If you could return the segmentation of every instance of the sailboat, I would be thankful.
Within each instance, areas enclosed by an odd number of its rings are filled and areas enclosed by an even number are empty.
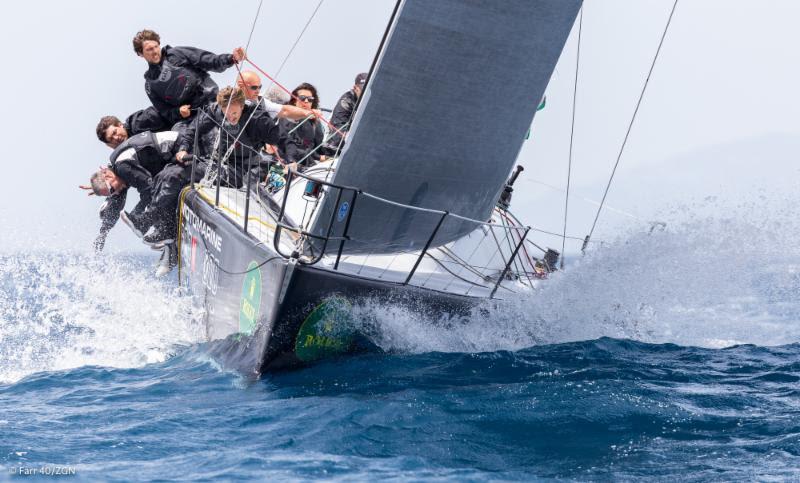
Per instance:
[[[249,374],[297,366],[360,349],[358,333],[349,319],[351,305],[367,298],[405,305],[426,314],[464,312],[487,298],[508,298],[535,285],[554,268],[559,254],[528,239],[529,230],[508,210],[516,160],[581,5],[581,0],[400,0],[395,8],[371,68],[344,147],[338,158],[321,163],[301,173],[290,172],[282,189],[270,193],[250,182],[242,188],[230,187],[213,173],[225,160],[210,161],[205,179],[184,189],[179,206],[179,280],[204,310],[208,339],[215,341],[213,353],[227,366]]]

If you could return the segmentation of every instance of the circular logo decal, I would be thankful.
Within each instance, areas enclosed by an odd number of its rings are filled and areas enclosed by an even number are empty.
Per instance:
[[[308,362],[347,352],[353,343],[355,327],[352,322],[351,307],[348,301],[340,297],[332,297],[325,300],[311,311],[299,329],[295,345],[295,354],[300,360]]]

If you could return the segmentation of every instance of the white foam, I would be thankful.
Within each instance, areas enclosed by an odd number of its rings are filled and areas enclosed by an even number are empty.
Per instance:
[[[154,279],[149,268],[121,261],[116,257],[95,258],[46,252],[38,254],[0,257],[0,382],[12,382],[34,372],[68,369],[88,365],[119,367],[134,367],[165,360],[181,345],[191,344],[203,339],[203,326],[193,312],[190,298],[179,295],[174,283]]]
[[[385,350],[407,352],[443,351],[447,352],[516,350],[538,344],[597,339],[604,336],[652,342],[719,348],[737,344],[782,345],[800,341],[800,275],[800,252],[796,241],[800,234],[800,222],[793,216],[796,200],[765,199],[762,195],[755,203],[713,201],[716,205],[710,211],[707,200],[691,207],[675,207],[667,231],[650,234],[635,231],[579,260],[567,272],[554,275],[536,291],[505,302],[484,303],[465,317],[435,319],[411,310],[373,300],[356,307],[356,318],[364,324],[375,342]]]

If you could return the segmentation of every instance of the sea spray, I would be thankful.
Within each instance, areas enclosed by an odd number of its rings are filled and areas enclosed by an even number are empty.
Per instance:
[[[469,313],[435,316],[416,310],[412,301],[363,300],[354,308],[356,316],[371,339],[385,350],[395,352],[477,352],[520,349],[534,345],[613,337],[653,343],[671,343],[707,347],[723,347],[746,343],[775,346],[800,341],[800,326],[796,322],[800,309],[800,252],[795,241],[800,231],[800,223],[786,216],[789,201],[761,198],[757,201],[729,203],[724,215],[706,213],[708,203],[725,204],[718,199],[704,200],[697,205],[674,207],[666,231],[632,231],[576,260],[563,272],[556,273],[536,290],[524,290],[504,300],[479,302]]]
[[[133,367],[165,360],[177,346],[189,344],[202,340],[203,330],[199,315],[188,297],[179,295],[173,281],[163,282],[152,278],[150,267],[126,257],[93,257],[80,255],[39,253],[0,256],[0,382],[13,381],[33,372],[59,370],[87,365],[98,365],[116,367]]]

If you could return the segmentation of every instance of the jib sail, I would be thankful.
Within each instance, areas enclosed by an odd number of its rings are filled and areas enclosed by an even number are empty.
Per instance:
[[[512,168],[581,5],[582,0],[402,0],[362,100],[333,181],[337,184],[355,187],[373,195],[402,204],[443,211],[471,219],[487,220]],[[344,246],[344,252],[390,252],[421,249],[441,219],[441,214],[411,210],[359,195],[348,229],[349,240]],[[328,196],[323,202],[312,233],[342,235],[352,199],[346,194],[335,204],[335,196]],[[439,228],[433,246],[445,244],[475,229],[474,223],[448,216]],[[328,220],[334,220],[333,230],[327,232]]]

